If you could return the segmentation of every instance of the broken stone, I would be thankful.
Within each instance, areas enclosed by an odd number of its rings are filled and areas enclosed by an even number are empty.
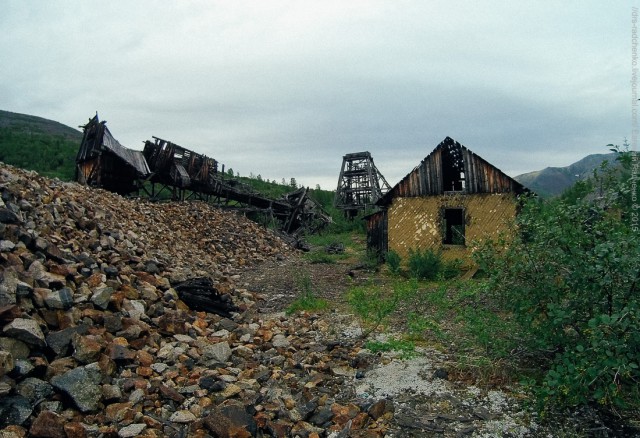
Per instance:
[[[251,437],[256,436],[257,430],[257,425],[252,415],[248,413],[244,405],[240,402],[228,400],[219,406],[215,407],[209,415],[204,420],[205,425],[214,435],[221,438],[244,437]]]
[[[44,297],[44,301],[48,308],[53,309],[57,309],[66,310],[72,307],[73,303],[73,291],[70,289],[65,287],[65,288],[59,290],[53,291],[49,290]]]
[[[290,344],[289,340],[282,334],[278,334],[273,337],[272,342],[271,340],[272,344],[275,348],[287,348]]]
[[[21,217],[16,213],[4,207],[0,207],[0,223],[9,224],[20,224],[22,221]]]
[[[8,240],[0,240],[0,253],[5,252],[10,252],[14,250],[16,246],[14,243]]]
[[[147,427],[146,423],[135,423],[121,428],[118,432],[118,436],[121,438],[130,438],[140,436]]]
[[[3,428],[10,425],[20,425],[24,424],[32,413],[32,406],[27,398],[20,396],[12,396],[0,398],[0,427]]]
[[[174,423],[190,423],[196,420],[196,416],[191,412],[187,410],[182,410],[174,412],[170,417],[169,420],[170,421]]]
[[[38,323],[34,320],[22,318],[17,318],[3,328],[3,333],[7,336],[11,337],[37,347],[44,347],[46,344],[44,335]]]
[[[65,328],[65,329],[49,333],[46,337],[47,346],[53,350],[57,357],[61,357],[69,354],[72,339],[76,335],[85,335],[88,331],[88,326],[84,324],[78,326]]]
[[[10,352],[14,359],[15,360],[23,359],[27,359],[30,353],[29,346],[23,342],[19,340],[5,337],[0,337],[0,349]]]
[[[96,362],[99,358],[104,346],[104,342],[100,336],[75,334],[72,339],[72,345],[74,350],[73,357],[77,359],[80,363],[85,364]]]
[[[0,350],[0,378],[13,370],[15,366],[14,359],[10,352]]]
[[[8,268],[3,273],[3,278],[0,284],[0,306],[5,306],[13,304],[16,304],[17,289],[19,280],[18,275],[14,268]]]
[[[93,304],[100,309],[106,310],[109,304],[111,297],[113,293],[113,288],[104,286],[95,290],[90,299]]]
[[[53,412],[47,411],[46,410],[41,412],[32,424],[29,430],[29,434],[34,437],[51,438],[66,438],[66,434],[63,425],[65,421],[63,417]]]
[[[225,342],[219,342],[215,344],[206,346],[203,351],[203,355],[205,359],[212,359],[222,363],[224,363],[228,361],[232,354],[232,352],[228,342],[224,341]]]
[[[66,372],[61,375],[54,376],[51,380],[53,386],[67,394],[70,397],[81,412],[94,412],[98,410],[100,401],[102,396],[102,392],[99,386],[95,384],[89,372],[83,367],[79,367]]]
[[[76,421],[66,422],[63,427],[67,438],[87,438],[87,428],[81,423]]]
[[[51,384],[43,380],[33,377],[28,377],[18,384],[16,388],[16,393],[26,398],[32,404],[38,401],[45,400],[52,396],[54,393],[54,389]]]
[[[313,424],[313,425],[321,427],[325,426],[325,424],[330,422],[334,415],[332,411],[330,406],[325,406],[320,408],[313,414],[309,420],[309,423]]]

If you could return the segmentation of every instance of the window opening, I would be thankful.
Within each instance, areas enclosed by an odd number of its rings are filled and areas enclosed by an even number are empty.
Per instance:
[[[451,245],[465,245],[465,232],[464,209],[460,208],[449,208],[444,210],[444,230],[443,243]]]
[[[459,145],[452,144],[445,147],[442,152],[442,164],[443,188],[445,192],[455,192],[464,191],[466,187],[465,181],[464,164],[462,151]]]

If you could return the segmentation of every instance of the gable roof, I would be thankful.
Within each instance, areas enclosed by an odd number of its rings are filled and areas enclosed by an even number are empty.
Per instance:
[[[527,188],[450,137],[446,137],[426,158],[381,198],[376,204],[380,206],[389,205],[394,197],[414,197],[436,195],[441,195],[447,192],[459,192],[467,194],[486,193],[510,193],[519,194],[528,192]]]
[[[106,126],[106,122],[100,122],[97,113],[84,128],[84,136],[80,148],[76,157],[76,162],[82,162],[100,155],[104,151],[110,152],[115,155],[126,164],[132,167],[142,176],[148,176],[151,172],[141,151],[137,151],[126,148],[115,139]]]

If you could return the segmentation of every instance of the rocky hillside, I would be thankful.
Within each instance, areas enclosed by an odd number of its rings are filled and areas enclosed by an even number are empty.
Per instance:
[[[615,154],[592,154],[566,167],[548,167],[542,170],[531,172],[517,176],[514,179],[540,195],[547,197],[553,197],[561,194],[578,181],[591,177],[594,169],[598,168],[604,160],[608,160],[612,163],[615,158]]]
[[[375,354],[364,348],[359,325],[352,315],[338,313],[286,315],[273,305],[285,296],[296,295],[295,281],[282,274],[282,265],[295,277],[302,271],[301,261],[283,238],[233,213],[221,211],[201,202],[152,204],[126,199],[108,192],[47,178],[0,163],[0,437],[263,437],[344,438],[348,437],[501,436],[525,437],[544,432],[532,413],[522,407],[517,397],[495,388],[481,388],[448,379],[449,358],[441,351],[423,348],[417,358],[400,360],[394,353]],[[332,294],[347,284],[345,270],[342,283],[335,267],[329,285]],[[199,293],[209,294],[204,302],[192,299]]]

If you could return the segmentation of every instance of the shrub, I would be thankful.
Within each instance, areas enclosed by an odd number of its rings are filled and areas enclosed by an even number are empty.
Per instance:
[[[401,258],[396,251],[388,251],[386,254],[385,260],[389,268],[390,272],[396,275],[400,273],[401,267]]]
[[[455,278],[459,276],[462,270],[463,262],[461,259],[455,259],[450,261],[443,261],[441,271],[441,276],[445,279],[449,280]]]
[[[443,265],[442,256],[441,252],[436,252],[431,249],[421,250],[420,249],[416,250],[411,249],[409,252],[409,258],[408,263],[409,267],[409,271],[412,277],[421,280],[432,280],[436,279]]]
[[[599,187],[597,194],[575,190],[572,196],[544,203],[534,199],[527,199],[517,221],[520,233],[518,238],[505,247],[498,244],[491,244],[478,252],[478,262],[488,272],[493,289],[512,312],[515,319],[527,333],[527,348],[531,351],[546,352],[547,364],[544,377],[536,388],[542,405],[558,404],[566,407],[595,402],[613,408],[638,402],[638,382],[640,378],[640,297],[638,293],[640,274],[638,259],[640,252],[640,235],[634,229],[631,189],[631,181],[629,177],[630,155],[622,151],[618,157],[623,166],[613,169],[605,166],[594,175],[593,187]]]

